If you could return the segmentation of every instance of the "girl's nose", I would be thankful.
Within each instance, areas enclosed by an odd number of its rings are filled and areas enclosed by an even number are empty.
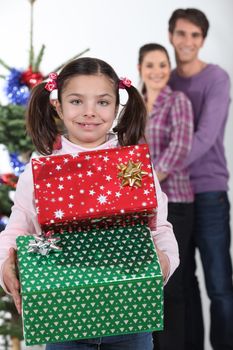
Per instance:
[[[95,117],[95,109],[93,105],[86,105],[85,107],[83,116],[86,117],[91,117],[89,118]]]
[[[87,117],[91,118],[95,117],[95,116],[94,112],[85,112],[83,116],[83,117]]]

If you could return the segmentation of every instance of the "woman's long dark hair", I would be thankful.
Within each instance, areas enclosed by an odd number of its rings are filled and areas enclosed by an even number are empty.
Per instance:
[[[60,118],[50,102],[50,92],[45,89],[45,83],[41,83],[32,90],[27,111],[27,130],[38,152],[44,155],[52,154],[54,144],[59,133],[56,121],[56,118]],[[128,93],[128,99],[119,116],[117,124],[113,131],[118,133],[119,144],[123,146],[137,144],[144,136],[144,132],[146,120],[146,110],[142,98],[135,87],[131,86],[125,88]],[[109,78],[113,85],[116,97],[116,109],[118,109],[120,101],[119,94],[119,78],[111,66],[100,59],[86,57],[74,60],[67,64],[60,73],[57,78],[57,84],[58,100],[61,104],[61,95],[69,80],[78,75],[104,75]]]

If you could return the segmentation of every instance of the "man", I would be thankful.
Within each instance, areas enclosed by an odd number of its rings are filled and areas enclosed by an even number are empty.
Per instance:
[[[195,272],[196,267],[195,260],[195,248],[199,249],[204,272],[207,293],[210,299],[210,315],[211,321],[210,340],[214,350],[228,350],[233,349],[233,300],[232,267],[230,251],[229,203],[227,194],[228,186],[228,174],[223,145],[224,131],[227,119],[230,99],[230,82],[227,73],[217,65],[209,64],[199,59],[198,54],[205,41],[209,27],[209,23],[204,13],[196,9],[176,9],[169,20],[169,33],[170,41],[174,48],[176,57],[177,67],[172,73],[170,84],[173,90],[183,91],[190,99],[193,105],[195,130],[192,149],[184,165],[190,168],[191,179],[195,195],[195,221],[194,234],[187,267],[187,309],[186,350],[204,350],[204,332],[200,293]]]

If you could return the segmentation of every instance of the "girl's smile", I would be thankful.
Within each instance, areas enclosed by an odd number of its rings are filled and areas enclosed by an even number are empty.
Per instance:
[[[61,104],[58,102],[57,110],[60,117],[63,121],[67,130],[69,140],[72,142],[87,148],[91,148],[96,147],[105,142],[106,136],[111,128],[117,112],[115,91],[112,82],[103,75],[78,75],[69,80],[62,93]]]

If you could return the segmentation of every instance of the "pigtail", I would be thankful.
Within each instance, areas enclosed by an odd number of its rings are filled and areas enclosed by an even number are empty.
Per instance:
[[[126,104],[122,110],[119,116],[117,126],[112,130],[118,134],[119,145],[123,146],[132,145],[138,144],[142,139],[145,139],[144,134],[146,122],[147,114],[146,108],[143,100],[136,88],[131,85],[130,87],[124,87],[128,93],[128,100]]]
[[[44,155],[48,155],[52,153],[54,143],[58,134],[58,130],[55,118],[58,118],[58,114],[50,102],[50,92],[45,89],[45,83],[41,83],[33,88],[30,98],[28,106],[26,115],[26,119],[27,131],[30,136],[35,147],[38,152]]]

